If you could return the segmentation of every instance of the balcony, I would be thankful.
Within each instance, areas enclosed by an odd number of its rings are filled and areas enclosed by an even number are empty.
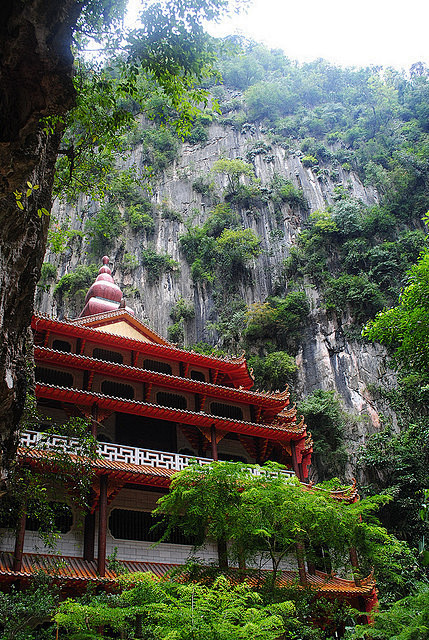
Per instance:
[[[127,463],[171,470],[180,471],[187,467],[192,463],[203,465],[213,462],[212,459],[186,455],[132,447],[109,443],[97,443],[97,452],[100,457],[113,462]],[[63,447],[70,451],[74,447],[78,447],[78,440],[73,438],[68,438],[63,436],[55,435],[45,439],[44,434],[36,431],[27,431],[22,434],[20,441],[20,446],[29,448],[36,447],[43,440],[45,449]],[[257,476],[269,473],[262,468],[257,467],[249,470],[250,473]],[[280,473],[290,478],[295,475],[293,471],[285,470]],[[274,472],[269,472],[271,476]]]

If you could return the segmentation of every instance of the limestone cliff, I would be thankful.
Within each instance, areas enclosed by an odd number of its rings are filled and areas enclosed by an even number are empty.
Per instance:
[[[217,318],[211,287],[193,284],[189,266],[180,251],[178,239],[185,230],[184,221],[191,219],[194,225],[204,222],[214,201],[194,190],[193,183],[199,177],[209,175],[214,162],[221,157],[245,158],[248,151],[260,142],[269,143],[264,131],[252,125],[239,132],[230,127],[212,124],[207,142],[199,145],[182,144],[179,159],[162,174],[156,182],[150,198],[158,206],[153,233],[148,236],[143,233],[135,234],[128,227],[110,250],[112,271],[116,281],[128,294],[127,303],[160,334],[166,336],[173,305],[182,297],[195,306],[195,319],[185,324],[185,343],[191,344],[201,340],[216,342],[216,334],[206,326]],[[279,287],[278,280],[282,265],[303,223],[310,213],[332,203],[336,186],[341,183],[352,195],[369,205],[377,202],[377,192],[361,183],[356,174],[339,167],[334,173],[328,165],[316,174],[312,168],[303,167],[300,152],[291,153],[279,146],[272,145],[268,154],[257,154],[252,158],[255,172],[263,187],[277,174],[285,177],[302,190],[309,206],[292,209],[287,203],[281,206],[281,219],[274,215],[272,203],[254,210],[240,210],[242,227],[252,229],[262,240],[262,252],[251,266],[252,279],[241,287],[240,293],[247,304],[263,301]],[[301,368],[296,392],[302,397],[318,388],[336,390],[343,399],[345,406],[363,417],[353,425],[354,433],[347,434],[351,450],[355,451],[369,430],[377,429],[379,422],[377,406],[368,389],[382,380],[394,385],[393,374],[386,369],[384,354],[376,347],[358,342],[349,342],[342,331],[340,319],[326,315],[319,292],[307,286],[307,294],[311,302],[310,322],[302,329],[302,346],[297,358]],[[61,255],[47,254],[46,260],[58,266],[58,278],[75,269],[81,263],[98,262],[99,258],[89,257],[87,239],[77,237]],[[150,244],[159,252],[168,254],[180,263],[180,271],[165,273],[158,282],[150,283],[140,259],[141,248]],[[98,203],[81,200],[77,206],[57,204],[53,215],[59,224],[68,219],[72,229],[83,230],[86,222],[99,208]],[[74,315],[78,309],[62,306],[52,297],[52,284],[48,291],[39,289],[36,304],[39,311],[55,315]],[[180,214],[182,221],[161,217],[161,205],[163,201]],[[142,147],[138,144],[126,164],[142,165]],[[131,270],[124,269],[123,260],[125,253],[135,255],[137,266]],[[211,176],[219,193],[225,187],[220,176]]]

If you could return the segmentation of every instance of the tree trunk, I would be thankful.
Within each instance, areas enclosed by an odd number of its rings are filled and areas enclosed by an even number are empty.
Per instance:
[[[18,424],[23,410],[28,380],[32,375],[32,345],[29,328],[33,307],[33,299],[45,251],[49,217],[37,212],[43,208],[50,211],[55,164],[63,127],[62,123],[55,124],[52,133],[46,133],[41,119],[50,116],[62,116],[74,105],[75,93],[72,82],[73,57],[70,49],[72,33],[83,4],[69,0],[4,0],[0,6],[0,160],[0,445],[2,480],[16,451]],[[27,198],[27,181],[39,187]],[[24,208],[18,208],[14,192],[21,193],[20,201]]]
[[[308,585],[305,564],[305,544],[301,541],[296,541],[296,554],[298,566],[299,581],[301,586],[307,587]]]

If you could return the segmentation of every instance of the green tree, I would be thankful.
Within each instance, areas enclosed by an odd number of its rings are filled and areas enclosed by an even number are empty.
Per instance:
[[[407,597],[399,600],[386,610],[376,613],[374,623],[371,627],[371,638],[379,640],[427,640],[429,637],[429,585],[426,583],[421,583],[415,592]],[[368,637],[368,626],[359,626],[351,637],[355,640]]]
[[[204,34],[203,23],[227,12],[232,4],[227,0],[187,0],[176,2],[150,4],[141,15],[143,28],[131,32],[127,54],[116,67],[119,71],[100,70],[93,65],[86,74],[83,61],[80,66],[83,72],[75,73],[73,52],[90,37],[99,40],[116,32],[116,43],[123,42],[124,33],[121,25],[126,3],[107,0],[86,0],[77,4],[75,0],[36,2],[29,3],[8,3],[1,6],[0,73],[3,97],[0,108],[0,120],[3,124],[0,149],[0,209],[2,270],[0,284],[0,307],[3,320],[0,336],[0,426],[2,465],[6,466],[15,453],[14,434],[21,416],[26,395],[25,368],[27,331],[30,324],[36,283],[39,279],[46,244],[49,220],[45,213],[50,211],[56,159],[59,153],[68,160],[69,176],[83,177],[77,166],[92,156],[94,169],[90,175],[90,186],[103,181],[103,155],[116,145],[116,133],[123,131],[132,118],[132,113],[123,106],[122,100],[138,98],[137,79],[140,73],[146,74],[167,96],[177,115],[173,118],[178,127],[188,128],[198,105],[207,101],[207,93],[195,84],[213,73],[215,54],[213,41]],[[69,131],[74,130],[73,139],[66,138],[62,147],[61,140],[67,126]],[[107,157],[107,167],[115,161]]]
[[[248,480],[241,463],[225,463],[221,462],[202,466],[192,465],[174,476],[171,483],[169,493],[160,499],[154,513],[157,515],[168,514],[166,536],[176,527],[180,527],[186,535],[195,535],[200,541],[204,541],[206,537],[217,542],[219,567],[225,570],[228,566],[227,542],[231,538],[237,520],[238,510],[240,503],[240,495],[237,490],[238,483]]]
[[[0,592],[0,624],[2,640],[37,640],[41,637],[37,628],[50,621],[58,602],[59,594],[51,579],[44,574],[39,574],[34,579],[29,587],[25,590],[18,589],[14,584],[8,593]]]
[[[408,271],[408,284],[403,291],[397,306],[380,312],[375,319],[367,324],[363,331],[363,335],[371,340],[375,340],[386,346],[391,352],[394,364],[401,370],[416,372],[425,382],[429,382],[429,251],[425,251],[417,264]]]
[[[213,163],[212,170],[215,173],[227,175],[228,183],[228,189],[230,193],[236,193],[238,190],[240,182],[240,177],[245,176],[250,177],[254,177],[254,170],[252,165],[238,158],[233,159],[221,158]]]
[[[357,577],[374,567],[381,583],[391,594],[400,592],[407,580],[402,571],[407,564],[398,561],[403,556],[410,565],[412,557],[406,555],[407,549],[379,525],[373,513],[390,499],[385,496],[374,496],[349,504],[331,497],[330,487],[316,487],[310,491],[297,480],[283,476],[278,466],[273,464],[258,468],[260,475],[251,474],[252,466],[235,463],[216,462],[203,466],[195,465],[175,475],[168,494],[160,499],[154,514],[165,515],[166,535],[176,526],[186,534],[193,534],[200,538],[199,547],[207,539],[215,540],[218,546],[220,570],[225,570],[228,565],[228,549],[242,566],[246,558],[253,560],[262,554],[270,558],[273,571],[273,587],[281,561],[290,553],[296,554],[301,582],[305,585],[305,570],[304,559],[313,564],[324,565],[320,555],[322,548],[334,567],[344,567],[348,562],[350,548],[356,549],[361,563],[361,571]]]
[[[312,459],[312,464],[317,470],[319,480],[326,480],[334,474],[340,477],[344,476],[344,469],[347,458],[344,442],[344,429],[346,422],[346,415],[341,406],[340,400],[334,391],[326,391],[318,389],[298,403],[298,412],[303,414],[307,425],[307,430],[311,432],[314,443]]]

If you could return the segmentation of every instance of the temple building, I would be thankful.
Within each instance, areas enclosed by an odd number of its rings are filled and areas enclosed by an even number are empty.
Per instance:
[[[285,464],[285,474],[297,476],[301,482],[307,482],[313,442],[302,419],[298,420],[295,407],[290,405],[288,392],[252,392],[253,379],[244,357],[219,358],[181,349],[167,341],[137,319],[124,302],[120,288],[113,281],[106,256],[98,275],[88,292],[82,314],[75,320],[59,320],[37,314],[33,318],[37,410],[52,424],[62,424],[72,416],[86,417],[98,442],[98,456],[92,463],[94,473],[89,507],[82,523],[71,508],[58,519],[58,527],[61,532],[56,555],[44,547],[37,533],[37,525],[24,517],[16,533],[6,532],[1,539],[0,582],[29,578],[39,568],[56,568],[56,575],[68,584],[76,586],[115,580],[107,558],[113,554],[130,572],[149,570],[160,576],[173,566],[185,563],[192,551],[192,542],[179,532],[157,546],[152,545],[159,537],[151,531],[153,520],[151,513],[159,497],[167,491],[173,474],[195,461],[202,465],[217,459],[259,464],[270,460]],[[324,593],[346,598],[358,606],[370,607],[375,595],[373,579],[355,582],[309,571],[308,582]],[[27,431],[22,436],[18,457],[22,464],[38,466],[42,459],[36,446],[42,435],[36,431]],[[214,561],[217,556],[213,545],[207,544],[198,554],[206,562]],[[291,581],[296,573],[284,570],[281,581]],[[58,565],[58,553],[63,563]]]

